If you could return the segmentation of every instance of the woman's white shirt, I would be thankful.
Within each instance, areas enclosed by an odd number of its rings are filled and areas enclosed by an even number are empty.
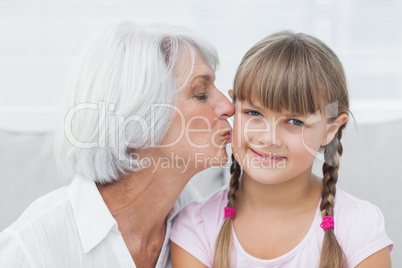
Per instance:
[[[109,211],[93,181],[81,175],[76,175],[72,183],[68,186],[56,190],[40,198],[31,204],[18,220],[0,234],[0,267],[98,267],[136,267],[132,258],[118,229],[117,223]],[[170,260],[170,246],[169,239],[172,223],[180,210],[197,196],[192,187],[188,186],[183,191],[169,214],[165,239],[156,267],[171,267]]]

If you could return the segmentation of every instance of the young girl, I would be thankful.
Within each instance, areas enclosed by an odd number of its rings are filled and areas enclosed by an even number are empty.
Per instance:
[[[332,50],[319,40],[309,35],[280,32],[266,38],[254,45],[245,55],[235,76],[234,89],[230,94],[236,107],[232,140],[232,161],[230,186],[219,191],[203,203],[192,202],[180,214],[171,233],[172,249],[171,253],[173,267],[212,267],[216,268],[239,267],[391,267],[390,254],[393,244],[385,232],[383,216],[377,207],[365,201],[360,200],[337,188],[339,161],[342,151],[341,138],[343,129],[348,119],[349,103],[344,72],[341,63]],[[323,175],[321,179],[312,173],[312,166],[317,154],[324,154]]]

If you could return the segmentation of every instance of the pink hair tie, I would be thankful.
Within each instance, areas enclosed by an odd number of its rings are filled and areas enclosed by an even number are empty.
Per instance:
[[[225,214],[224,212],[224,218],[227,219],[225,218],[230,217],[232,219],[234,218],[236,211],[234,208],[229,207],[225,207],[224,210]]]
[[[333,229],[334,227],[334,221],[333,217],[329,216],[325,216],[323,219],[321,224],[320,225],[320,226],[324,231],[329,228]]]

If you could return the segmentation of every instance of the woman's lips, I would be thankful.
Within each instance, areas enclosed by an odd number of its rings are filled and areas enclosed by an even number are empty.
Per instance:
[[[227,130],[229,131],[224,132],[222,135],[224,139],[230,141],[231,139],[231,130]]]

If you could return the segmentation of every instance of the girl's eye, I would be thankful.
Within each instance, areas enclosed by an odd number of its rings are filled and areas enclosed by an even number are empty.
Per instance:
[[[203,101],[207,99],[209,97],[205,94],[198,94],[200,95],[195,95],[194,98],[196,98],[198,100]]]
[[[297,119],[291,119],[286,122],[296,126],[305,126],[305,123]]]
[[[260,117],[261,115],[259,112],[255,111],[251,110],[253,111],[247,111],[246,113],[252,116]]]

